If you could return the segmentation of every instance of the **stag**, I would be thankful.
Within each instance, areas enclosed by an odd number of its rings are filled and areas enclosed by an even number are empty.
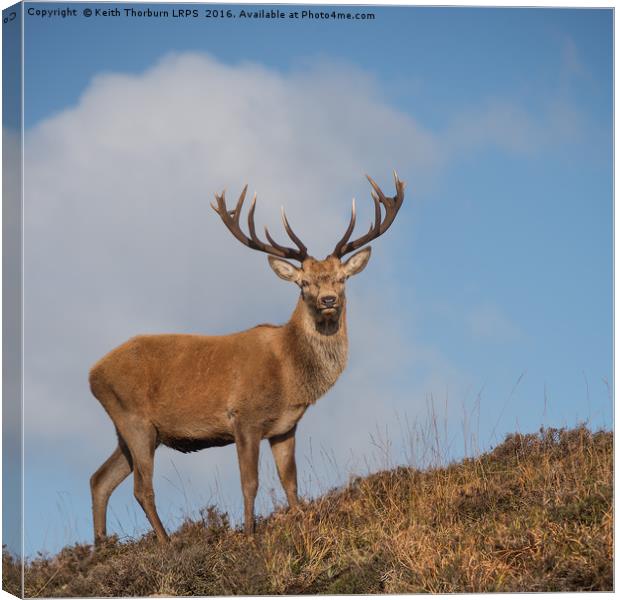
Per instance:
[[[89,379],[91,390],[114,423],[119,446],[90,479],[96,548],[106,539],[106,515],[108,500],[115,488],[133,471],[135,496],[161,543],[169,539],[157,512],[152,481],[155,449],[162,444],[185,453],[216,446],[236,445],[244,503],[244,529],[249,535],[255,530],[254,504],[258,486],[259,441],[269,439],[278,474],[290,507],[298,505],[295,453],[295,427],[307,409],[332,387],[346,366],[348,348],[346,320],[345,280],[366,268],[372,249],[368,245],[343,261],[343,257],[385,233],[395,219],[404,199],[404,184],[394,172],[396,195],[388,198],[369,176],[374,204],[374,220],[367,234],[350,241],[356,222],[355,199],[347,229],[331,254],[323,260],[314,259],[291,227],[282,208],[283,227],[296,248],[279,245],[265,228],[266,243],[257,236],[254,220],[256,193],[248,213],[248,237],[239,224],[247,189],[246,184],[233,211],[227,208],[224,192],[215,195],[216,203],[211,205],[231,233],[246,247],[267,253],[270,266],[279,277],[300,287],[300,296],[289,322],[280,326],[262,324],[242,332],[221,336],[168,334],[135,336],[106,355],[91,368]],[[299,267],[284,259],[298,261]]]

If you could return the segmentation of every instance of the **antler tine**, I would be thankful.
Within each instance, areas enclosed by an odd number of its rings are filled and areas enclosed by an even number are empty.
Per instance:
[[[225,190],[223,190],[220,196],[217,193],[213,193],[217,203],[217,206],[215,205],[211,202],[210,205],[215,212],[219,215],[220,215],[220,211],[222,207],[222,201],[224,197],[225,194]],[[225,203],[224,206],[225,208]]]
[[[394,176],[396,191],[395,197],[386,197],[380,188],[370,176],[366,175],[367,178],[372,187],[371,196],[373,200],[375,210],[374,219],[368,233],[352,241],[348,241],[352,231],[351,222],[344,237],[338,243],[331,255],[340,258],[346,254],[364,245],[383,234],[390,226],[394,220],[401,206],[404,199],[404,182],[400,181],[394,170]],[[385,210],[385,217],[382,219],[381,205]],[[354,218],[352,222],[354,225]]]
[[[248,185],[246,184],[243,189],[241,193],[236,206],[234,210],[231,215],[236,223],[238,224],[241,211],[245,198],[247,191]]]
[[[265,234],[269,242],[274,248],[283,253],[285,253],[289,251],[296,252],[298,252],[294,250],[281,245],[273,239],[269,232],[267,227],[265,226],[264,228]]]
[[[293,231],[288,222],[283,205],[281,208],[281,216],[284,227],[287,234],[290,238],[298,247],[301,253],[307,254],[307,248]]]
[[[380,230],[381,224],[381,201],[377,194],[371,193],[375,208],[374,222],[373,226],[371,230],[378,235]],[[381,192],[382,201],[385,202],[385,197]]]
[[[366,175],[366,177],[370,183],[381,202],[385,204],[386,200],[386,198],[382,191],[373,179],[368,175]]]
[[[241,242],[250,248],[280,257],[292,259],[302,262],[307,256],[307,250],[301,241],[292,231],[287,221],[285,225],[287,232],[299,249],[289,248],[276,243],[265,228],[270,245],[262,241],[257,237],[254,219],[256,204],[256,193],[254,194],[248,215],[248,225],[250,238],[243,232],[239,224],[240,217],[248,186],[246,185],[243,189],[234,210],[227,210],[224,191],[221,195],[215,194],[217,206],[211,203],[211,207],[215,210],[231,233]]]
[[[395,186],[397,190],[397,197],[396,197],[401,205],[404,198],[404,192],[406,185],[405,181],[400,180],[396,171],[394,169],[393,174],[394,178]]]
[[[334,250],[332,254],[335,256],[339,256],[340,250],[345,246],[351,235],[354,229],[356,221],[356,213],[355,198],[353,198],[352,201],[351,216],[349,224],[343,236],[340,240],[336,245]]]
[[[248,226],[250,234],[251,239],[255,244],[260,245],[260,241],[256,234],[255,228],[254,215],[256,204],[257,195],[255,191],[252,199],[250,209],[248,213]]]

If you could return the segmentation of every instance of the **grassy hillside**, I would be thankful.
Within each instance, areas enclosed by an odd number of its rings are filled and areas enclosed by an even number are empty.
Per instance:
[[[69,546],[52,558],[37,558],[26,566],[25,592],[27,596],[104,596],[357,593],[612,590],[612,486],[613,438],[610,432],[593,433],[582,427],[570,430],[547,429],[531,435],[512,434],[489,454],[444,468],[422,471],[404,468],[378,473],[306,504],[295,513],[278,512],[261,521],[254,539],[230,528],[226,516],[210,508],[200,521],[187,522],[174,534],[169,548],[158,547],[152,535],[126,543],[113,542],[88,564],[89,546]],[[5,553],[3,557],[3,588],[15,592],[19,587],[19,566]]]

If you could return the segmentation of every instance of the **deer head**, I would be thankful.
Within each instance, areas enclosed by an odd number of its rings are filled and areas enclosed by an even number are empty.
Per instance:
[[[263,229],[269,243],[261,241],[256,234],[254,215],[256,204],[256,193],[252,200],[248,216],[249,237],[240,229],[239,220],[247,189],[245,185],[234,209],[230,210],[226,207],[225,193],[215,195],[217,205],[211,204],[226,226],[239,241],[250,248],[267,253],[270,266],[280,278],[295,283],[301,289],[301,298],[318,331],[327,334],[336,333],[345,307],[345,284],[347,279],[363,270],[370,259],[371,247],[361,248],[381,235],[390,227],[404,200],[404,184],[394,171],[396,194],[393,198],[385,196],[374,180],[367,176],[373,189],[371,193],[374,204],[374,219],[368,232],[359,238],[349,241],[354,229],[356,220],[355,200],[353,200],[350,222],[344,234],[330,255],[320,261],[308,254],[306,247],[290,227],[283,207],[281,212],[284,229],[297,248],[282,246],[273,240],[267,228]],[[344,261],[343,256],[362,248]],[[284,259],[299,261],[299,267]],[[382,216],[382,206],[386,212]]]

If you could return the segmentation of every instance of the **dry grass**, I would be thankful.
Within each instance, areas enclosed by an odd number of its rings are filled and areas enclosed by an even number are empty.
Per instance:
[[[593,433],[583,426],[570,430],[547,429],[531,435],[513,434],[491,452],[447,467],[422,471],[403,467],[356,480],[346,489],[336,490],[292,513],[278,512],[259,522],[257,534],[251,539],[229,526],[226,516],[213,509],[206,510],[201,520],[187,522],[174,534],[169,548],[158,547],[152,534],[128,543],[113,542],[87,565],[90,547],[81,545],[64,548],[57,556],[29,561],[25,573],[25,596],[93,596],[310,594],[600,590],[613,590],[612,485],[613,437],[610,432]],[[19,587],[19,569],[6,552],[3,557],[3,589],[15,592]]]

